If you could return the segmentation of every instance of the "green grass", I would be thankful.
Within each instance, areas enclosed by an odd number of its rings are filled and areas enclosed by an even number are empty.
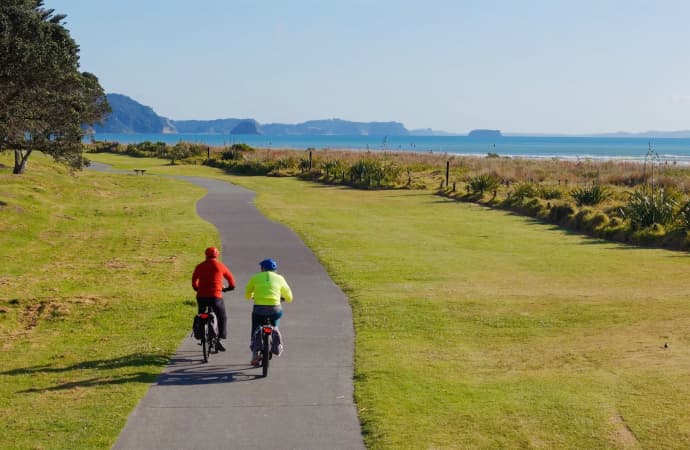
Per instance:
[[[293,178],[229,177],[208,167],[168,166],[167,162],[135,160],[109,155],[93,155],[93,159],[118,165],[127,160],[130,168],[148,168],[147,173],[174,173],[221,177],[255,190],[260,210],[298,231],[352,301],[356,333],[355,394],[367,446],[377,449],[422,448],[683,448],[690,446],[690,300],[687,288],[689,254],[629,247],[584,237],[508,213],[447,200],[422,191],[362,191],[302,182]],[[135,377],[150,366],[143,379],[159,367],[140,355],[165,355],[175,344],[177,328],[154,323],[169,346],[161,350],[131,349],[119,353],[145,361],[139,366],[117,358],[109,346],[95,346],[109,356],[90,356],[86,361],[112,360],[130,375],[109,375],[120,382],[101,382],[96,367],[80,366],[79,349],[93,342],[74,332],[74,350],[59,350],[70,333],[54,338],[56,348],[43,348],[42,364],[54,369],[24,373],[36,363],[14,363],[17,351],[1,363],[25,369],[14,375],[3,369],[1,423],[31,431],[30,419],[5,403],[19,401],[28,409],[30,396],[43,397],[47,410],[62,400],[53,396],[75,396],[73,404],[98,402],[99,396],[118,396],[111,391],[130,389],[130,397],[143,394],[146,382]],[[200,225],[191,212],[199,191],[156,177],[82,175],[78,177],[111,183],[114,198],[131,196],[143,186],[160,191],[155,203],[190,213],[169,234]],[[146,300],[154,293],[147,276],[133,269],[131,279],[122,280],[111,270],[87,290],[94,297],[105,298],[107,309],[133,305],[111,292],[149,285]],[[26,276],[11,287],[27,261],[18,249],[16,272],[0,281],[0,299],[10,299],[24,282],[40,283],[40,276]],[[131,398],[121,411],[91,413],[89,426],[110,427],[111,432],[121,425],[137,398]],[[44,429],[77,441],[78,427],[65,424],[64,412],[38,421]],[[112,246],[134,268],[136,247],[118,242],[117,232],[96,236],[104,247]],[[192,263],[198,250],[183,240],[166,243],[172,253]],[[113,220],[100,226],[123,231],[121,203],[111,211]],[[77,389],[46,389],[68,384],[67,375],[91,383]],[[61,246],[47,247],[34,255],[48,264]],[[0,212],[14,206],[1,183],[0,200],[8,203]],[[74,254],[64,256],[63,264],[81,265]],[[25,251],[32,250],[33,241],[17,237]],[[45,334],[56,333],[48,326],[69,321],[45,321]],[[182,308],[179,292],[168,311]],[[158,219],[151,213],[139,220],[149,225]],[[27,189],[26,205],[40,195]],[[35,376],[47,377],[31,392]],[[94,306],[90,311],[96,319],[104,313]],[[31,329],[31,339],[48,339]],[[179,277],[186,284],[188,266]],[[169,215],[159,226],[178,219]],[[67,282],[55,274],[52,283]],[[9,377],[11,397],[4,392]],[[151,342],[146,336],[132,342]]]
[[[0,211],[0,333],[1,337],[0,368],[0,448],[110,448],[121,430],[128,415],[158,375],[185,334],[189,332],[191,316],[189,276],[204,244],[218,244],[216,230],[198,218],[193,203],[204,194],[202,189],[166,179],[102,174],[87,172],[71,175],[64,169],[53,165],[39,154],[31,157],[26,175],[11,175],[9,154],[0,154]]]
[[[688,254],[635,248],[586,238],[507,213],[444,200],[423,192],[395,191],[366,192],[301,183],[291,179],[242,178],[236,181],[262,193],[257,200],[263,210],[298,231],[327,267],[334,280],[347,291],[354,309],[356,336],[356,398],[369,448],[616,448],[632,443],[641,447],[686,448],[690,443],[690,300],[687,288]]]

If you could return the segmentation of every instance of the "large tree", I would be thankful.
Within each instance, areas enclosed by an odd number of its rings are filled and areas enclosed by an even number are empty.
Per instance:
[[[0,0],[0,151],[13,151],[15,156],[14,174],[23,173],[32,151],[41,151],[75,168],[82,168],[84,164],[82,140],[84,133],[83,126],[93,124],[101,120],[110,109],[102,88],[94,74],[79,71],[79,48],[62,23],[64,15],[54,14],[54,10],[44,8],[43,0]]]

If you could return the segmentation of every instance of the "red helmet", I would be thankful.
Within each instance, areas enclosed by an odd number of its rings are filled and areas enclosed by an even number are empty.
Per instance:
[[[210,258],[216,258],[219,256],[219,252],[217,248],[213,247],[210,247],[205,250],[205,255],[207,259]]]

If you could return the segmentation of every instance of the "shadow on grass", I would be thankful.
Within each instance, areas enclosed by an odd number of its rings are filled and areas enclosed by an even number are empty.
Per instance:
[[[137,353],[111,359],[106,359],[87,361],[63,367],[47,365],[41,365],[25,368],[21,368],[0,372],[0,375],[7,375],[11,376],[36,374],[61,373],[79,370],[97,369],[98,370],[111,370],[126,367],[157,366],[165,366],[170,362],[169,358],[161,354],[145,353]]]
[[[98,377],[82,380],[64,383],[54,386],[43,388],[30,388],[17,393],[37,393],[55,391],[69,390],[79,388],[84,388],[108,385],[116,385],[134,383],[141,383],[150,384],[155,381],[157,374],[146,372],[139,372],[120,376],[114,376]]]
[[[152,367],[149,371],[143,370],[120,375],[114,374],[67,382],[53,386],[41,388],[30,388],[17,393],[38,393],[42,392],[66,390],[106,385],[115,385],[131,383],[144,383],[149,384],[154,383],[159,375],[160,368],[168,364],[169,358],[160,354],[146,353],[137,353],[111,359],[103,359],[83,362],[63,367],[47,365],[41,365],[0,372],[0,375],[15,376],[27,375],[64,374],[68,377],[70,373],[78,374],[82,370],[92,370],[105,371],[125,368]]]
[[[130,367],[154,367],[149,371],[137,371],[132,373],[107,375],[66,382],[53,386],[38,388],[30,388],[17,393],[36,393],[67,390],[109,385],[118,385],[132,383],[156,384],[160,386],[184,386],[214,384],[253,380],[261,377],[257,369],[247,365],[213,365],[213,356],[210,363],[205,364],[201,362],[198,352],[181,352],[171,359],[159,354],[152,354],[140,353],[107,360],[100,360],[88,361],[63,367],[44,365],[16,369],[0,372],[0,375],[16,376],[23,375],[36,375],[56,373],[64,373],[67,377],[71,371],[77,374],[81,370],[113,370]],[[168,370],[161,374],[157,368],[168,366]]]

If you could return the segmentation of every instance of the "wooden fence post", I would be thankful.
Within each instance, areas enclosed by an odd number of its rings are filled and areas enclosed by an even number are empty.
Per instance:
[[[446,171],[445,180],[446,186],[449,186],[449,172],[450,162],[451,161],[447,160],[446,165]]]

